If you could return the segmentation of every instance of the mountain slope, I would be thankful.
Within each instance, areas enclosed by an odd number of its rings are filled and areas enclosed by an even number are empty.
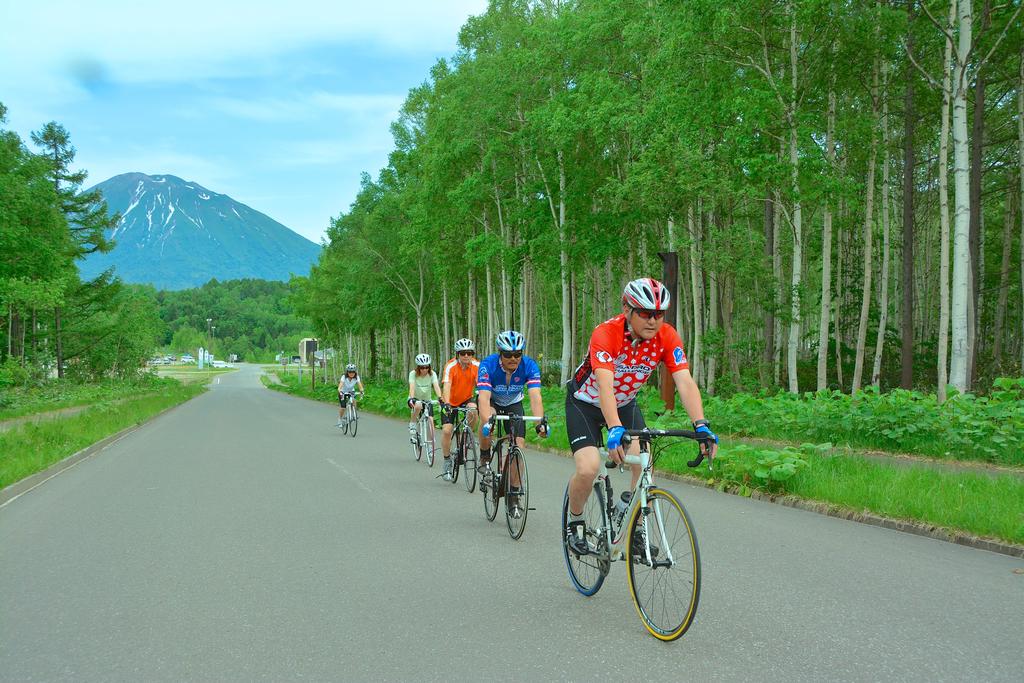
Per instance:
[[[305,275],[318,256],[320,247],[265,215],[224,195],[171,175],[150,176],[140,173],[129,173],[116,176],[95,186],[102,192],[111,213],[121,213],[122,220],[109,235],[118,243],[111,253],[89,255],[80,266],[83,277],[92,277],[113,265],[124,282],[148,283],[163,289],[182,289],[201,285],[211,279],[257,278],[271,280],[287,280],[291,273]]]

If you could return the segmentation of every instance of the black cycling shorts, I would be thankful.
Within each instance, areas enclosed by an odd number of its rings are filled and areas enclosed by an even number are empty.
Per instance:
[[[476,404],[476,399],[474,397],[456,406],[447,406],[441,410],[441,425],[450,424],[455,425],[457,413],[457,408],[466,408],[471,404]]]
[[[496,428],[492,434],[495,438],[507,433],[511,433],[514,437],[525,438],[525,421],[495,421]],[[491,406],[494,413],[500,415],[516,415],[521,417],[525,415],[522,401],[506,406],[501,406],[493,405]]]
[[[342,409],[347,407],[347,399],[354,395],[351,393],[345,393],[338,393],[339,403]]]
[[[606,426],[603,414],[598,406],[581,401],[572,395],[577,390],[573,382],[569,382],[565,407],[567,432],[570,446],[573,453],[585,447],[600,447],[605,445],[602,435],[602,429]],[[645,421],[635,399],[618,409],[618,415],[623,427],[628,430],[646,428]]]

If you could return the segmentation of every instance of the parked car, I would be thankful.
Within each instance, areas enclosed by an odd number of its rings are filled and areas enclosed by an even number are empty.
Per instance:
[[[180,362],[183,364],[194,364],[196,361],[194,357],[190,354],[186,354],[181,355]]]

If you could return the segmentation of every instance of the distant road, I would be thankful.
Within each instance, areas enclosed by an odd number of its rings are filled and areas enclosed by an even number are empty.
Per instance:
[[[1020,681],[1024,675],[1024,576],[1018,559],[672,483],[696,521],[705,577],[696,624],[680,641],[664,645],[646,634],[629,601],[625,567],[617,562],[602,591],[588,600],[571,589],[558,544],[560,504],[572,461],[554,455],[529,453],[532,511],[523,541],[510,541],[502,520],[485,521],[481,497],[434,478],[441,470],[413,462],[402,422],[365,415],[355,440],[335,430],[336,409],[263,389],[255,365],[240,370],[220,377],[208,393],[158,418],[97,455],[0,508],[0,679],[99,681],[211,680],[581,680],[734,681],[937,680]]]

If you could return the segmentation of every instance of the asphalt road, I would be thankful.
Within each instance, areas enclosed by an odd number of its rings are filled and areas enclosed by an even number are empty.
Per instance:
[[[434,478],[440,471],[412,461],[403,422],[363,415],[357,439],[345,437],[334,427],[336,409],[263,389],[254,366],[239,372],[221,377],[208,393],[143,426],[104,451],[0,508],[0,679],[100,681],[214,680],[690,680],[795,681],[854,680],[1021,680],[1024,675],[1024,577],[1022,560],[673,483],[694,518],[701,546],[704,577],[697,622],[681,640],[665,645],[646,634],[629,601],[625,567],[619,562],[596,597],[582,598],[569,583],[558,543],[561,497],[572,463],[556,455],[529,453],[532,512],[522,541],[511,541],[501,518],[486,522],[481,497]]]

